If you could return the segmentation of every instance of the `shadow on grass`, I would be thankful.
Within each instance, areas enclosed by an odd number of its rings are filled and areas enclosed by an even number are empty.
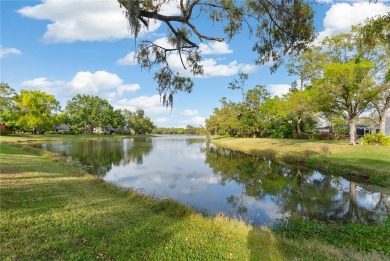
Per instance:
[[[84,175],[78,170],[66,165],[64,161],[53,162],[48,158],[42,158],[35,154],[34,166],[23,161],[25,155],[31,155],[30,151],[25,153],[20,152],[8,161],[15,173],[17,172],[21,175],[13,177],[2,170],[2,187],[0,192],[2,215],[0,236],[2,240],[1,246],[2,250],[1,259],[18,260],[72,259],[87,260],[96,259],[113,260],[144,259],[155,254],[155,249],[164,247],[174,233],[182,229],[181,222],[194,211],[182,204],[169,200],[156,201],[149,197],[130,190],[121,189],[96,178]],[[41,175],[37,173],[51,173],[47,175]]]

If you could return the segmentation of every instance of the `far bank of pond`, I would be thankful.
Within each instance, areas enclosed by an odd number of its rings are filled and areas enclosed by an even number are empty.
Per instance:
[[[350,145],[345,141],[326,141],[285,139],[253,138],[221,138],[210,140],[214,143],[220,146],[244,152],[252,155],[265,156],[271,159],[290,164],[306,166],[310,167],[333,174],[346,176],[352,178],[361,178],[370,182],[370,183],[384,186],[384,189],[390,190],[390,146],[368,145]]]
[[[119,260],[131,259],[156,260],[178,259],[215,260],[227,259],[240,260],[291,260],[295,259],[324,260],[385,260],[390,256],[389,226],[372,226],[353,224],[344,225],[330,224],[326,225],[309,222],[292,222],[290,227],[283,227],[275,232],[263,227],[248,225],[243,222],[222,217],[204,217],[179,203],[168,200],[155,200],[131,190],[123,190],[87,174],[81,169],[69,163],[67,159],[55,153],[34,149],[26,145],[15,145],[1,143],[0,148],[0,185],[1,213],[0,226],[1,248],[0,259],[5,260],[43,260],[62,259],[88,260],[92,259]]]

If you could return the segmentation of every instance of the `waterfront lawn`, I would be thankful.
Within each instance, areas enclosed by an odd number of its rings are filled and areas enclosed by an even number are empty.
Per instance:
[[[112,260],[221,260],[229,259],[238,260],[290,260],[294,259],[327,260],[380,260],[386,258],[375,252],[363,252],[358,245],[350,244],[348,240],[342,245],[331,245],[321,239],[302,237],[297,239],[279,236],[267,228],[252,226],[220,216],[214,217],[205,217],[185,206],[171,200],[159,201],[129,190],[120,189],[87,174],[82,170],[70,165],[60,155],[31,148],[26,145],[14,145],[2,143],[0,147],[0,188],[1,210],[0,230],[1,246],[0,260],[89,260],[93,259]],[[378,248],[379,252],[387,253],[388,249]],[[369,233],[367,237],[375,239],[375,235]]]
[[[330,141],[308,140],[279,139],[261,138],[256,139],[252,138],[222,138],[220,139],[213,139],[212,142],[220,146],[245,152],[251,154],[265,156],[285,163],[303,165],[316,168],[323,171],[334,174],[345,175],[352,177],[357,177],[366,179],[370,182],[390,188],[390,146],[368,145],[348,145],[348,141]]]

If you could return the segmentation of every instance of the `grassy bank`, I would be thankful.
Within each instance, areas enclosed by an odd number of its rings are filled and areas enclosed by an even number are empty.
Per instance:
[[[59,155],[30,148],[25,145],[6,144],[2,143],[0,147],[1,171],[0,188],[1,210],[0,232],[1,242],[1,260],[88,260],[92,259],[115,260],[189,260],[290,260],[294,258],[306,259],[333,260],[380,260],[385,258],[374,252],[361,252],[359,246],[345,241],[342,247],[332,245],[321,239],[303,237],[296,239],[278,235],[266,228],[252,226],[223,217],[205,217],[178,203],[168,200],[158,201],[129,190],[122,190],[87,174],[83,171],[70,165]],[[374,240],[376,235],[367,235]]]
[[[220,139],[213,139],[212,142],[220,146],[242,151],[250,154],[266,156],[281,162],[305,165],[326,171],[329,173],[361,177],[375,184],[390,187],[390,146],[366,145],[349,145],[344,141],[328,141],[306,140],[275,139],[229,138],[222,138]]]

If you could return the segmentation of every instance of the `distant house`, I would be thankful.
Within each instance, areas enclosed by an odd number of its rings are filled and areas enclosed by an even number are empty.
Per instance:
[[[358,137],[362,137],[366,135],[371,133],[372,129],[376,129],[376,127],[374,127],[366,125],[357,125],[355,126],[356,130],[356,136]],[[330,127],[328,126],[324,126],[326,127],[320,127],[316,128],[316,131],[320,133],[326,133],[330,132]],[[347,136],[349,135],[349,125],[345,125],[345,129],[348,131],[344,134]]]
[[[70,131],[70,127],[69,126],[65,124],[60,124],[62,125],[56,126],[54,127],[54,131],[59,132],[61,132]]]
[[[104,134],[108,135],[113,134],[116,130],[113,128],[108,128],[106,129]]]

